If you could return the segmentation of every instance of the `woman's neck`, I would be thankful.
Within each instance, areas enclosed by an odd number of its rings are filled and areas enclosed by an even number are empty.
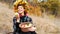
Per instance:
[[[19,12],[20,16],[24,16],[24,12],[20,13]]]
[[[22,15],[23,16],[24,16],[24,12],[20,14]]]

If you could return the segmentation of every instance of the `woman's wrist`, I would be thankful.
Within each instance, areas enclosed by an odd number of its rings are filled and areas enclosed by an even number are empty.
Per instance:
[[[17,22],[19,23],[20,22],[20,18],[17,18]]]

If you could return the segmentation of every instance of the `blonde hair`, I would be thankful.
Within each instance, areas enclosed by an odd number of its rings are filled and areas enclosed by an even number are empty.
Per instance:
[[[24,7],[25,11],[27,11],[26,8],[27,8],[26,3],[21,0],[17,0],[15,1],[13,7],[14,5],[14,12],[18,12],[18,6],[20,6],[20,5]]]

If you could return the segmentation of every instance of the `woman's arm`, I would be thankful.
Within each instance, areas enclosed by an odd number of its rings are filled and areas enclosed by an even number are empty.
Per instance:
[[[13,20],[13,26],[15,32],[16,30],[16,17],[14,17]]]
[[[15,16],[13,19],[13,25],[15,25],[17,20]]]
[[[14,17],[13,20],[13,27],[15,32],[20,30],[19,28],[19,24],[21,23],[18,23],[16,17]]]
[[[32,18],[28,18],[31,19],[29,21],[33,24]]]

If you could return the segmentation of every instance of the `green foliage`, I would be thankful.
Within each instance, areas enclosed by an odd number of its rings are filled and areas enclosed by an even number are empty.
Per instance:
[[[48,0],[47,2],[43,2],[39,3],[39,6],[45,9],[45,13],[46,12],[48,13],[50,10],[50,14],[57,15],[58,13],[59,11],[60,13],[59,9],[60,5],[59,0]],[[47,11],[47,10],[48,10],[49,11]]]

